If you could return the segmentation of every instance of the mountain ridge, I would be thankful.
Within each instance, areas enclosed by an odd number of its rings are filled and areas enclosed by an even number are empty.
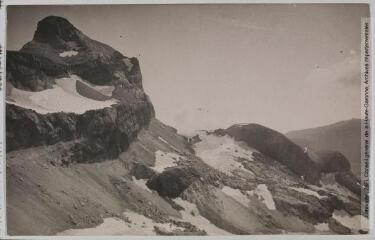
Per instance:
[[[361,120],[356,118],[346,120],[323,126],[319,127],[293,131],[286,133],[287,136],[298,144],[303,147],[309,147],[318,151],[329,149],[341,152],[351,163],[353,171],[357,177],[360,177],[361,169],[360,165],[361,153]]]

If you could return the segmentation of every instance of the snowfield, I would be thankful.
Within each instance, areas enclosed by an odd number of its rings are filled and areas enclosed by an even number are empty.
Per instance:
[[[74,75],[69,76],[71,77],[57,79],[55,84],[52,89],[48,89],[37,92],[33,92],[21,90],[13,87],[9,96],[7,96],[6,102],[12,104],[28,109],[31,109],[42,114],[58,112],[71,112],[81,114],[89,110],[105,108],[117,103],[117,100],[112,99],[104,101],[99,101],[81,96],[76,90],[76,82],[81,80],[78,76]]]
[[[238,158],[244,159],[247,161],[253,161],[252,154],[255,150],[253,150],[241,143],[236,141],[232,138],[226,135],[221,137],[213,134],[208,134],[205,132],[199,131],[199,138],[202,140],[193,146],[197,156],[201,158],[205,163],[214,168],[229,175],[233,175],[233,172],[236,171],[241,170],[253,175],[252,172],[244,168],[240,162],[238,162]]]
[[[155,158],[156,158],[154,167],[150,167],[153,169],[157,172],[159,173],[163,172],[166,168],[171,167],[177,166],[177,161],[180,159],[184,159],[184,157],[178,154],[174,153],[167,153],[160,150],[159,150],[155,152]]]
[[[154,232],[154,227],[157,227],[165,231],[171,232],[177,230],[183,230],[183,228],[174,225],[170,223],[157,223],[153,221],[153,220],[135,212],[128,210],[123,213],[124,218],[130,221],[125,221],[119,218],[105,218],[103,223],[97,226],[97,227],[81,229],[70,229],[59,233],[56,235],[76,235],[74,236],[80,235],[84,236],[97,235],[101,236],[126,235],[157,235],[155,231]]]
[[[70,57],[74,56],[78,54],[78,52],[73,50],[69,50],[71,51],[66,51],[59,53],[59,56],[62,57]]]

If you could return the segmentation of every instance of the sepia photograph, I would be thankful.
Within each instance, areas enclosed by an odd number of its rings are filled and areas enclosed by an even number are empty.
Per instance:
[[[369,177],[371,95],[369,91],[371,47],[370,5],[363,3],[249,4],[147,4],[91,5],[6,5],[6,43],[3,49],[5,64],[3,81],[6,155],[4,161],[6,234],[11,236],[156,236],[301,235],[370,235],[371,229]]]

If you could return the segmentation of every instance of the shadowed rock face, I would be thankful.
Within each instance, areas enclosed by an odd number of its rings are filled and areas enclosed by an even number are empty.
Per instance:
[[[362,188],[361,187],[361,183],[360,181],[353,173],[349,172],[339,172],[335,174],[335,180],[340,184],[359,196],[361,195]],[[364,194],[368,194],[366,193],[364,192]]]
[[[85,35],[68,21],[62,17],[49,16],[40,21],[34,35],[33,40],[23,46],[20,52],[41,55],[59,64],[66,65],[71,72],[94,84],[101,85],[121,85],[122,87],[131,88],[135,87],[142,89],[142,76],[140,70],[139,63],[136,58],[129,58],[124,56],[119,52],[107,45],[91,39]],[[73,51],[77,54],[67,57],[62,57],[60,54],[68,51]]]
[[[11,104],[6,104],[6,133],[7,151],[36,146],[53,144],[59,141],[67,141],[77,137],[76,123],[79,115],[66,113],[60,113],[43,115],[39,114],[34,111],[22,108]]]
[[[238,141],[242,141],[266,155],[280,162],[285,165],[295,173],[304,177],[308,181],[312,183],[318,183],[320,173],[318,167],[300,147],[291,141],[281,133],[257,124],[249,124],[247,125],[234,125],[226,129],[226,133],[234,138]]]
[[[54,43],[53,47],[57,48],[61,48],[65,47],[64,43],[71,41],[79,41],[80,38],[79,33],[75,27],[67,20],[61,17],[49,16],[38,22],[37,29],[34,35],[34,40],[41,42],[48,43]]]
[[[93,99],[99,101],[103,101],[111,99],[111,96],[107,96],[91,88],[87,85],[86,84],[79,81],[77,81],[76,84],[76,91],[81,95],[85,97]]]
[[[136,105],[123,105],[119,104],[114,107],[88,111],[81,115],[72,113],[63,113],[39,114],[32,110],[24,109],[15,105],[7,104],[6,111],[7,151],[44,145],[50,145],[62,141],[67,141],[79,139],[81,142],[76,145],[75,149],[76,155],[74,160],[80,162],[93,161],[107,157],[111,158],[115,157],[121,152],[125,150],[143,126],[147,125],[152,117],[151,106],[145,103]]]
[[[322,172],[328,173],[333,172],[341,172],[350,171],[350,163],[346,157],[342,154],[340,152],[328,150],[324,150],[326,151],[321,151],[317,152],[319,164]]]

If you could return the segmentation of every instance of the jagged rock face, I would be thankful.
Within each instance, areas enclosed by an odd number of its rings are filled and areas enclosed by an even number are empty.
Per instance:
[[[246,142],[249,146],[254,148],[266,155],[280,162],[290,168],[294,172],[302,176],[308,181],[312,183],[318,183],[320,172],[316,165],[300,147],[291,141],[282,134],[258,124],[249,124],[247,125],[236,125],[229,127],[226,131],[227,134],[233,137],[238,141]]]
[[[32,41],[28,43],[18,52],[7,52],[7,78],[10,88],[9,95],[12,87],[31,92],[42,91],[54,87],[56,78],[68,77],[73,74],[80,76],[85,81],[97,85],[113,86],[112,94],[107,96],[100,93],[82,82],[77,81],[75,86],[77,94],[98,101],[104,101],[112,98],[118,100],[118,104],[109,107],[87,111],[81,114],[66,112],[55,112],[43,114],[11,104],[7,104],[6,113],[7,151],[52,144],[63,141],[76,141],[73,151],[72,160],[78,162],[96,161],[106,158],[113,158],[126,149],[142,127],[146,126],[154,115],[154,108],[149,98],[144,92],[142,86],[142,78],[138,60],[134,58],[129,58],[110,47],[87,37],[64,18],[51,16],[44,19],[39,22]],[[64,101],[64,99],[56,99],[56,101]]]
[[[22,108],[11,104],[7,104],[6,109],[6,131],[7,151],[36,146],[53,144],[59,141],[66,141],[71,140],[77,137],[76,123],[78,118],[77,114],[61,113],[43,115],[39,114],[34,111]]]
[[[317,152],[319,164],[321,168],[321,171],[326,173],[335,172],[341,172],[350,171],[350,163],[346,157],[342,154],[340,152],[329,150],[323,150],[325,151],[321,151]]]
[[[8,104],[6,109],[7,131],[7,151],[11,151],[17,149],[54,144],[61,141],[68,141],[83,138],[84,141],[76,145],[75,152],[77,153],[74,160],[79,162],[92,161],[106,157],[113,158],[126,149],[131,141],[135,138],[139,130],[149,122],[152,116],[149,104],[137,105],[117,105],[112,108],[107,108],[96,110],[91,110],[81,115],[70,113],[63,113],[39,114],[34,111]]]

